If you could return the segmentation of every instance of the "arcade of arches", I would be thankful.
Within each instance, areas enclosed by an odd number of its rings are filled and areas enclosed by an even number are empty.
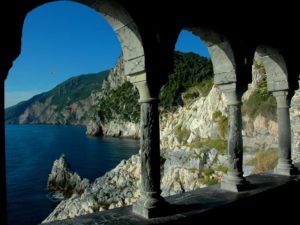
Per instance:
[[[273,17],[267,26],[258,26],[261,22],[261,18],[254,18],[247,12],[235,10],[228,5],[213,6],[205,3],[210,10],[203,10],[197,13],[196,1],[185,1],[185,5],[174,4],[172,8],[158,7],[158,1],[143,1],[137,2],[121,0],[75,0],[89,6],[102,14],[114,29],[121,43],[125,66],[125,75],[129,76],[131,81],[138,89],[140,95],[141,113],[141,198],[133,207],[134,212],[146,218],[156,217],[169,205],[160,194],[160,166],[158,98],[160,87],[167,82],[168,74],[173,70],[173,56],[175,44],[181,29],[188,29],[201,38],[208,48],[213,63],[214,75],[214,82],[226,96],[228,104],[229,131],[228,142],[229,170],[227,175],[222,179],[221,188],[225,190],[236,192],[247,190],[249,183],[243,175],[243,153],[241,111],[241,98],[251,80],[251,68],[255,52],[261,56],[267,75],[268,90],[275,96],[277,103],[277,109],[279,152],[279,159],[274,173],[287,176],[293,175],[298,173],[291,160],[291,134],[289,108],[294,91],[298,88],[298,81],[300,69],[299,58],[300,46],[297,42],[300,38],[295,31],[287,26],[279,26],[285,24],[293,25],[293,14],[287,17],[277,19]],[[53,0],[37,0],[19,1],[15,0],[0,8],[10,12],[1,22],[2,34],[0,46],[0,70],[2,82],[2,97],[4,93],[4,81],[14,60],[20,54],[22,25],[27,13],[40,5]],[[4,118],[2,109],[1,114],[1,149],[4,149]],[[1,175],[5,174],[5,151],[1,151]],[[1,185],[1,206],[5,207],[5,185]],[[264,18],[273,15],[266,9]],[[236,20],[243,20],[243,25],[237,25]],[[5,184],[5,176],[1,176],[1,183]],[[216,14],[223,19],[210,18]],[[3,97],[0,104],[4,109],[4,102]],[[249,5],[249,12],[255,9]]]

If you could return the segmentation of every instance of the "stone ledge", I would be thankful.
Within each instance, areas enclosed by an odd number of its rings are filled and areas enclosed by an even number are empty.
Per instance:
[[[300,202],[300,175],[290,177],[286,176],[276,175],[267,173],[246,177],[251,182],[250,190],[238,193],[223,191],[220,189],[220,185],[216,185],[181,194],[171,196],[165,199],[172,204],[169,214],[161,217],[147,220],[133,213],[131,206],[91,214],[70,219],[45,223],[45,225],[68,225],[72,224],[89,225],[140,225],[163,224],[199,224],[205,221],[214,223],[217,222],[236,224],[240,224],[246,222],[260,223],[261,221],[272,222],[278,222],[279,219],[284,219],[285,223],[294,221],[297,215],[298,207],[294,207],[292,201],[297,203]],[[296,164],[299,169],[300,164]]]

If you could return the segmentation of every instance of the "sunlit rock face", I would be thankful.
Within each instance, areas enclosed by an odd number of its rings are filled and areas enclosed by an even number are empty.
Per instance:
[[[72,196],[75,193],[82,193],[89,185],[89,180],[84,178],[83,180],[77,173],[73,172],[69,164],[66,160],[66,158],[63,154],[59,159],[55,160],[50,174],[49,175],[47,185],[47,189],[50,191],[59,192],[63,193],[66,197]]]

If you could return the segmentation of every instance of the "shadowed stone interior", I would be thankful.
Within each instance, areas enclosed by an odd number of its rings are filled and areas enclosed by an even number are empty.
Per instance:
[[[147,218],[158,216],[155,212],[152,216],[150,211],[158,211],[162,208],[168,208],[169,215],[158,218],[146,220],[132,213],[131,207],[127,207],[80,217],[75,219],[50,224],[176,224],[191,223],[200,218],[204,221],[209,219],[216,221],[235,223],[243,221],[236,218],[246,217],[249,210],[257,215],[263,215],[263,209],[273,210],[273,214],[268,217],[269,221],[275,221],[279,217],[272,218],[273,215],[285,215],[284,210],[290,210],[290,214],[295,211],[288,202],[289,198],[299,199],[299,176],[292,176],[296,171],[291,160],[291,143],[288,94],[289,99],[297,88],[300,71],[300,35],[296,28],[299,27],[298,8],[291,3],[283,3],[276,7],[276,5],[251,2],[242,4],[223,2],[218,4],[208,1],[200,3],[203,10],[199,13],[198,1],[191,0],[174,2],[165,6],[158,0],[133,1],[121,0],[76,0],[102,13],[114,29],[121,42],[125,66],[125,74],[130,76],[133,83],[138,87],[141,99],[141,122],[143,138],[141,138],[142,154],[142,195],[140,207],[134,211]],[[239,186],[247,186],[248,190],[240,193],[221,191],[218,186],[167,198],[169,205],[160,197],[159,144],[159,126],[156,97],[162,84],[166,83],[174,66],[173,55],[176,41],[181,30],[187,27],[191,28],[194,33],[203,38],[210,51],[215,75],[214,80],[224,93],[231,93],[231,97],[228,97],[230,129],[230,136],[228,140],[228,151],[231,165],[229,173],[230,179],[225,178],[222,187],[232,191],[245,190]],[[286,176],[266,174],[247,177],[251,185],[244,181],[242,164],[243,156],[243,148],[241,140],[241,121],[240,104],[232,103],[232,95],[236,98],[251,81],[251,67],[255,51],[262,55],[262,61],[266,69],[268,88],[276,96],[279,131],[279,162],[275,172]],[[21,52],[22,27],[26,16],[32,9],[53,0],[16,0],[14,1],[2,1],[0,8],[5,19],[1,20],[2,37],[0,43],[0,75],[2,79],[0,105],[4,109],[4,81],[13,62]],[[0,152],[0,160],[1,183],[0,190],[1,224],[6,224],[5,150]],[[4,110],[1,111],[0,119],[1,127],[1,150],[5,149],[4,140]],[[263,16],[254,16],[258,11],[263,12]],[[273,16],[282,14],[286,10],[285,16]],[[284,216],[286,223],[290,217]],[[248,217],[249,221],[258,221]],[[284,209],[279,208],[283,205]]]

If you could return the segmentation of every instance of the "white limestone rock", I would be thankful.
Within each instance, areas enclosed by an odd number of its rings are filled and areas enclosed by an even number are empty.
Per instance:
[[[69,164],[66,160],[66,159],[65,155],[62,155],[59,159],[55,160],[50,174],[49,175],[47,183],[47,189],[50,191],[55,191],[62,192],[65,196],[69,196],[75,193],[82,193],[89,185],[89,180],[87,179],[81,179],[81,178],[78,174],[73,172]]]

